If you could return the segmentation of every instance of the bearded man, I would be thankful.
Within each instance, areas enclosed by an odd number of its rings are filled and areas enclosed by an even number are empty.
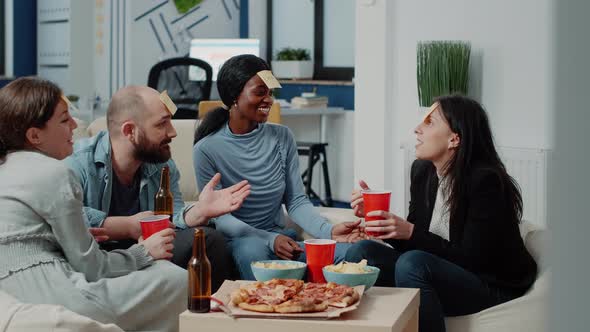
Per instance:
[[[154,196],[160,185],[161,168],[168,166],[170,170],[170,188],[174,198],[174,212],[172,221],[176,229],[176,236],[173,245],[171,261],[185,269],[191,256],[194,227],[205,230],[207,254],[212,266],[212,287],[215,291],[225,279],[231,279],[231,273],[234,269],[223,235],[208,225],[208,219],[234,211],[240,207],[243,200],[249,193],[250,186],[244,181],[224,190],[214,190],[221,177],[218,173],[200,194],[199,199],[195,204],[185,206],[179,187],[180,174],[171,156],[169,143],[177,136],[171,121],[172,115],[156,90],[143,86],[128,86],[117,91],[110,102],[107,114],[107,129],[90,138],[80,140],[75,143],[74,153],[65,161],[78,177],[84,194],[84,210],[88,227],[108,239],[99,243],[104,250],[126,249],[138,241],[141,235],[140,219],[154,213]]]

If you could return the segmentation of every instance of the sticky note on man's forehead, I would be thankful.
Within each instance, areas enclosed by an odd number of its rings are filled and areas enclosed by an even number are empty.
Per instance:
[[[166,107],[169,112],[173,115],[174,115],[177,110],[177,107],[171,99],[167,93],[167,90],[164,90],[160,95],[160,97],[159,97],[162,102]]]
[[[281,88],[280,84],[276,78],[272,73],[270,70],[262,70],[264,71],[259,71],[257,74],[263,81],[268,88],[271,89],[277,88]]]

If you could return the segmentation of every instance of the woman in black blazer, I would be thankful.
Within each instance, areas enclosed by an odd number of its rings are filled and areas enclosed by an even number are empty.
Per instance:
[[[420,304],[419,323],[420,331],[445,331],[444,317],[471,314],[523,295],[536,279],[536,264],[524,245],[518,226],[522,213],[522,198],[514,179],[508,175],[496,151],[486,113],[479,103],[463,96],[446,96],[437,99],[424,119],[414,130],[417,137],[416,152],[417,160],[412,164],[410,210],[407,220],[386,211],[374,211],[367,214],[384,218],[366,224],[366,231],[382,233],[377,237],[391,245],[393,249],[377,242],[367,240],[359,242],[347,251],[346,261],[368,260],[369,264],[382,268],[377,285],[420,288]],[[362,195],[357,191],[353,193],[351,205],[358,217],[364,217]],[[368,189],[367,185],[361,180],[361,188]]]

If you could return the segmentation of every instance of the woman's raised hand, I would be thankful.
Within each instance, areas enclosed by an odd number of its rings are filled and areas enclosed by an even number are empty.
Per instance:
[[[366,223],[365,230],[368,233],[380,233],[380,235],[372,237],[379,239],[394,239],[407,240],[411,238],[415,225],[398,216],[390,212],[384,211],[371,211],[366,215],[374,217],[380,217],[384,220],[376,220]]]

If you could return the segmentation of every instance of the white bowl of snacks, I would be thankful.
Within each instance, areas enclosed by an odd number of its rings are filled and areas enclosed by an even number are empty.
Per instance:
[[[307,265],[302,262],[287,260],[264,260],[260,261],[252,262],[251,266],[253,274],[257,281],[267,281],[275,278],[280,279],[302,279],[305,273]]]

